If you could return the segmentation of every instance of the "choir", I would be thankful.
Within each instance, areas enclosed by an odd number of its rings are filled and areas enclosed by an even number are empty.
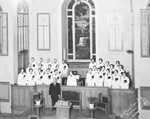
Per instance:
[[[62,77],[67,75],[68,73],[68,66],[65,61],[64,59],[61,64],[58,63],[56,58],[54,58],[53,63],[50,62],[50,58],[49,57],[45,63],[43,58],[40,58],[38,63],[36,62],[34,57],[31,57],[31,60],[28,67],[27,66],[26,71],[23,69],[22,68],[19,74],[18,73],[18,77],[17,84],[20,85],[43,85],[41,84],[49,85],[53,82],[53,78],[56,78],[58,83],[62,83],[61,82]]]
[[[44,58],[40,58],[39,63],[36,62],[34,57],[32,57],[29,65],[26,69],[26,73],[23,68],[18,76],[18,79],[17,84],[20,85],[43,85],[41,84],[49,85],[53,82],[53,78],[55,78],[57,79],[57,83],[62,83],[62,77],[67,77],[67,83],[66,81],[67,86],[77,86],[77,80],[78,80],[75,75],[73,75],[72,71],[69,72],[69,76],[68,73],[68,64],[67,66],[65,59],[64,61],[63,59],[61,64],[58,63],[56,58],[54,58],[53,63],[49,60],[51,59],[49,57],[45,63],[43,59]],[[123,65],[121,65],[119,61],[116,61],[115,65],[110,63],[109,61],[104,62],[102,58],[99,58],[98,62],[96,63],[94,59],[92,58],[88,68],[88,73],[86,74],[85,83],[86,86],[99,86],[113,88],[129,89],[129,85],[130,81],[128,76],[127,78],[126,72],[124,69]]]

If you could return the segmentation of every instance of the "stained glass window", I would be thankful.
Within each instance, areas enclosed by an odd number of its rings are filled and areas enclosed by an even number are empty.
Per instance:
[[[0,55],[8,55],[8,14],[5,12],[3,12],[1,5],[0,8]]]
[[[73,60],[88,60],[92,58],[90,57],[95,57],[96,55],[96,50],[95,27],[95,8],[94,4],[92,0],[71,0],[68,5],[68,17],[67,15],[68,22],[67,20],[68,26],[68,59]]]
[[[29,30],[28,21],[28,12],[27,5],[22,1],[21,1],[18,6],[18,10],[17,11],[18,15],[17,18],[18,32],[18,52],[22,52],[23,51],[28,50],[28,45],[29,33],[28,28]]]

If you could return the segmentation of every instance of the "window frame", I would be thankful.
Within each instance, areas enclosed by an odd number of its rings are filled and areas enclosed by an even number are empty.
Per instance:
[[[51,49],[51,40],[50,35],[51,37],[50,30],[50,13],[37,13],[37,48],[38,51],[50,51]],[[48,21],[49,25],[45,25],[43,26],[48,26],[49,27],[48,30],[49,28],[48,34],[49,32],[49,48],[45,49],[39,48],[39,26],[41,25],[38,24],[39,22],[39,16],[41,15],[48,15]]]

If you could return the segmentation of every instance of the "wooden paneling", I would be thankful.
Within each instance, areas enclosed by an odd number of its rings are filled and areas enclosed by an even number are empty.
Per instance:
[[[82,93],[82,109],[87,109],[88,105],[89,107],[89,103],[87,99],[87,98],[91,96],[98,97],[98,95],[100,92],[105,96],[111,95],[111,102],[109,106],[110,106],[110,113],[111,111],[117,114],[117,116],[120,116],[123,111],[130,107],[130,105],[135,103],[137,99],[137,90],[135,89],[130,90],[124,89],[110,89],[106,87],[89,87],[79,86],[75,87],[69,86],[63,86],[62,85],[61,90],[69,90],[78,91]],[[22,86],[12,85],[12,107],[15,108],[21,108],[19,107],[26,108],[31,108],[31,92],[35,92],[35,91],[39,92],[43,91],[45,100],[45,107],[47,108],[51,108],[52,106],[51,102],[51,98],[49,96],[49,85],[28,86]]]
[[[25,86],[11,85],[11,92],[12,106],[11,105],[12,109],[12,110],[18,108],[23,108],[27,109],[31,108],[31,92],[35,92],[35,86]]]
[[[114,114],[115,112],[117,116],[120,116],[123,112],[125,110],[129,108],[130,106],[131,105],[132,105],[137,102],[137,90],[135,89],[131,90],[123,89],[112,89],[110,90],[110,94],[112,97],[112,111]]]

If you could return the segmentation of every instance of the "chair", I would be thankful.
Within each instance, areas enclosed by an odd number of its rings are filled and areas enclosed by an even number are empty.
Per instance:
[[[31,109],[34,110],[36,109],[37,105],[42,105],[41,106],[41,107],[43,110],[44,112],[45,108],[45,100],[43,91],[34,93],[32,91],[31,96]],[[39,104],[38,103],[39,101]]]
[[[73,108],[74,107],[80,108],[79,109],[80,114],[82,110],[82,101],[81,92],[68,90],[64,90],[63,92],[62,90],[62,96],[61,94],[62,98],[63,99],[67,101],[69,101],[73,104]]]
[[[104,111],[106,116],[108,115],[110,108],[109,110],[110,104],[110,97],[108,96],[104,96],[100,93],[99,92],[98,102],[96,104],[96,108],[100,110]]]

